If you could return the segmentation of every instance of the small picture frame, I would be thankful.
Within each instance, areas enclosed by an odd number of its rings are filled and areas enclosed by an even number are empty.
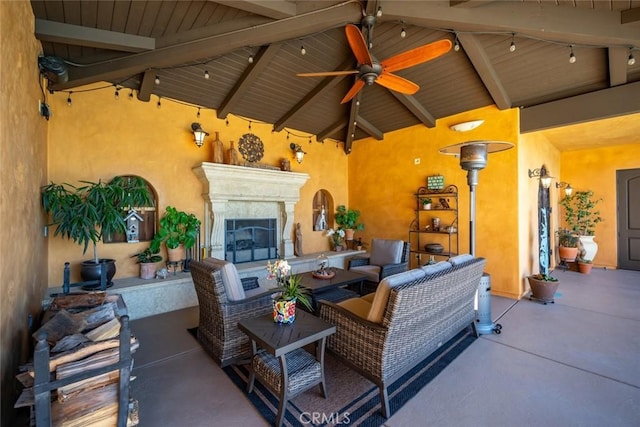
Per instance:
[[[444,176],[442,175],[436,175],[434,176],[428,176],[427,179],[427,189],[430,190],[440,190],[444,189]]]

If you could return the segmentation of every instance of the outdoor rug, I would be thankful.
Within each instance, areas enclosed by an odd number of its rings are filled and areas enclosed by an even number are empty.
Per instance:
[[[379,388],[374,384],[340,362],[327,352],[325,356],[325,378],[328,397],[322,398],[319,386],[315,386],[289,401],[283,425],[295,427],[320,426],[347,426],[380,427],[385,421],[380,412]],[[444,369],[444,368],[476,340],[470,327],[458,334],[421,362],[409,372],[388,387],[388,392],[392,416],[396,412]],[[233,365],[222,369],[229,377],[244,393],[268,423],[274,424],[278,408],[278,398],[256,380],[254,384],[254,391],[249,395],[245,394],[249,374],[248,365]],[[196,331],[190,330],[192,334]]]

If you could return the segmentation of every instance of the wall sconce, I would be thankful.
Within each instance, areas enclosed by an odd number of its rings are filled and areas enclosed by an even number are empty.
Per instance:
[[[294,154],[295,159],[296,159],[299,164],[303,162],[302,161],[306,152],[304,152],[301,146],[297,144],[291,142],[290,147]]]
[[[529,178],[539,177],[540,182],[545,189],[551,188],[550,187],[553,177],[548,174],[545,164],[541,168],[532,170],[529,168],[528,173]]]
[[[465,132],[470,131],[478,127],[484,123],[484,120],[473,120],[475,121],[470,121],[454,124],[449,126],[450,129],[457,132]]]
[[[194,136],[194,139],[197,146],[200,147],[203,145],[205,137],[209,135],[209,133],[208,133],[202,129],[200,124],[195,122],[191,124],[191,128],[193,132]]]
[[[563,182],[556,182],[555,186],[557,187],[555,188],[565,188],[565,192],[566,196],[571,196],[573,189],[569,183]]]

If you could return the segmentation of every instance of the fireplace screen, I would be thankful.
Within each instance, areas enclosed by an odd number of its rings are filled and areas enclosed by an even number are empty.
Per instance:
[[[277,245],[276,232],[277,224],[276,219],[226,219],[225,260],[235,263],[240,263],[263,260],[273,259],[277,257]]]

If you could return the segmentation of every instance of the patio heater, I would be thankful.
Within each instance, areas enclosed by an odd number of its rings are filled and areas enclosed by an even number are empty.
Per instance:
[[[508,142],[477,140],[453,145],[440,149],[441,153],[459,157],[461,168],[467,171],[467,180],[470,190],[470,216],[469,223],[470,253],[475,257],[475,221],[476,211],[475,188],[478,184],[478,172],[486,167],[488,154],[511,149],[514,145]],[[483,273],[479,283],[477,295],[477,322],[476,329],[479,334],[501,333],[502,326],[491,321],[491,283],[489,274]]]

